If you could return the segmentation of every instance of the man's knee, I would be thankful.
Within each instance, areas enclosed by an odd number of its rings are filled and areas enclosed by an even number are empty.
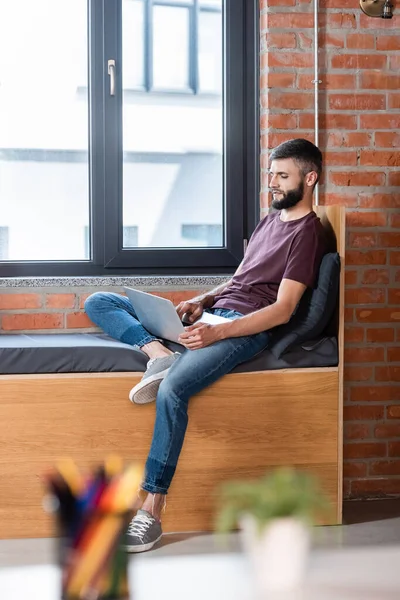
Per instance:
[[[97,312],[100,306],[104,305],[107,300],[108,293],[104,292],[97,292],[90,295],[85,301],[84,305],[84,309],[86,313],[89,317]]]

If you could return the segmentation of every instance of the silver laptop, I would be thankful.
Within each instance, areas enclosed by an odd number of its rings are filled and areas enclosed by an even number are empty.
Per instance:
[[[128,297],[134,309],[141,324],[153,335],[166,340],[177,342],[180,334],[184,332],[184,326],[179,317],[173,304],[170,300],[141,291],[130,288],[125,288]],[[221,323],[230,320],[222,317],[205,312],[196,322],[203,322],[213,324]]]

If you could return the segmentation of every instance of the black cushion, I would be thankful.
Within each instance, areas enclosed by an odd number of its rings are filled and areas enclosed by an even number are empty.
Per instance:
[[[148,358],[143,352],[128,345],[114,340],[103,334],[79,334],[13,334],[0,336],[0,374],[76,373],[95,372],[144,372]],[[250,360],[239,365],[233,372],[246,372],[299,367],[303,368],[337,366],[338,358],[336,338],[325,337],[291,349],[284,357],[278,360],[266,349]],[[182,347],[169,341],[167,346],[174,350],[182,351]]]
[[[322,260],[318,276],[317,285],[314,289],[307,289],[298,305],[297,309],[288,323],[278,327],[273,330],[270,344],[268,348],[275,358],[279,358],[291,348],[308,340],[316,338],[322,334],[332,318],[337,307],[340,276],[340,256],[337,252],[326,254]]]

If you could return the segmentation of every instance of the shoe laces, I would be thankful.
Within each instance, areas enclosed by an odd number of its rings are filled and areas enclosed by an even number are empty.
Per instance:
[[[141,541],[149,528],[153,523],[155,521],[154,517],[150,517],[144,514],[136,515],[129,525],[127,533],[130,535],[137,536]]]

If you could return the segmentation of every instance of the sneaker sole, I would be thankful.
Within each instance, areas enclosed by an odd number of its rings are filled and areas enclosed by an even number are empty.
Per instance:
[[[125,545],[124,547],[126,552],[131,553],[137,553],[144,552],[150,550],[162,537],[162,533],[155,541],[145,544],[137,546],[133,546]]]
[[[132,389],[129,394],[129,400],[134,403],[139,404],[144,404],[149,403],[155,401],[158,389],[161,382],[165,377],[169,369],[169,368],[154,375],[149,377],[142,381],[133,388]],[[147,390],[148,386],[151,386],[151,388]],[[142,394],[139,393],[142,391]]]

